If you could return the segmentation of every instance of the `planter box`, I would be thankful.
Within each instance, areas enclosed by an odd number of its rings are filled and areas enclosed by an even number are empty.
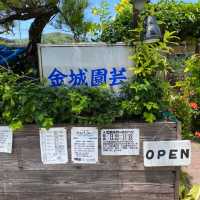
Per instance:
[[[144,168],[143,160],[142,145],[142,141],[163,140],[175,140],[179,138],[179,129],[176,123],[164,123],[145,124],[147,123],[128,123],[114,124],[110,126],[100,128],[140,128],[141,148],[140,156],[103,156],[99,152],[99,163],[88,165],[70,163],[63,165],[43,165],[41,161],[39,137],[39,129],[34,125],[25,126],[23,130],[17,131],[14,137],[14,141],[13,154],[9,155],[5,154],[0,154],[0,200],[160,200],[178,200],[179,167]],[[69,130],[68,141],[69,155],[70,153],[70,132],[71,126],[66,126]],[[100,148],[100,139],[99,141],[99,150]],[[71,155],[68,156],[70,161]]]

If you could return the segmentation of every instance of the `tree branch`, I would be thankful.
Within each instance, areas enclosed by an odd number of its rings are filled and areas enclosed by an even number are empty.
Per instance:
[[[37,17],[42,15],[46,15],[50,13],[55,14],[58,12],[58,8],[56,7],[51,7],[43,6],[34,9],[28,8],[24,9],[20,9],[20,12],[18,12],[14,11],[9,14],[5,13],[5,15],[0,16],[0,24],[10,23],[14,21],[15,20],[26,20],[34,18],[38,18]]]

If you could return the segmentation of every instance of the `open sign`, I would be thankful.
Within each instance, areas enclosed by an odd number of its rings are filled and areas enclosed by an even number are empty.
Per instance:
[[[191,161],[191,142],[187,140],[182,140],[184,141],[160,141],[148,142],[144,142],[144,166],[146,167],[150,167],[169,166],[186,166],[190,165]]]

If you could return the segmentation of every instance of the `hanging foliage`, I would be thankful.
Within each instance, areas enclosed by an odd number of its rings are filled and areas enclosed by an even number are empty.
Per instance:
[[[183,40],[188,38],[192,38],[195,40],[199,38],[200,32],[200,1],[195,2],[187,3],[178,0],[160,0],[155,3],[151,3],[147,4],[144,10],[141,14],[142,16],[152,15],[156,16],[163,33],[166,31],[173,32],[171,31],[176,31],[177,36]],[[102,32],[101,39],[107,42],[112,42],[127,41],[127,39],[131,39],[134,37],[134,33],[132,30],[132,21],[133,17],[132,10],[132,5],[130,0],[121,0],[119,4],[116,7],[116,15],[114,19],[110,21],[110,23],[106,26]]]

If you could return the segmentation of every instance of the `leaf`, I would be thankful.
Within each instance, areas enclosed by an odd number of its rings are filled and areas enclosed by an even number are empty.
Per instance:
[[[147,102],[149,103],[144,103],[145,108],[146,107],[148,111],[156,109],[154,110],[156,110],[160,109],[159,108],[158,104],[154,102]]]
[[[15,120],[11,122],[10,127],[14,130],[16,130],[22,128],[23,126],[22,122],[19,120]]]
[[[152,113],[150,113],[144,112],[143,116],[146,122],[151,123],[153,123],[156,119],[155,115]]]
[[[194,185],[192,188],[183,200],[199,200],[200,196],[200,185]]]

